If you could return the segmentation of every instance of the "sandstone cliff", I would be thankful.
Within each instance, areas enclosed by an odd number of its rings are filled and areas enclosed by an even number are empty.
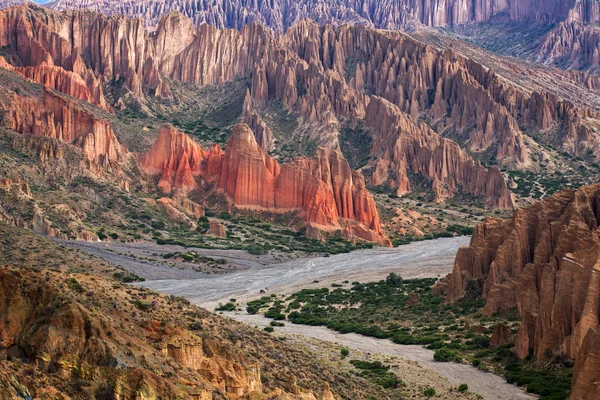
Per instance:
[[[600,252],[600,240],[598,234],[600,223],[600,184],[576,190],[566,190],[524,209],[517,210],[512,219],[507,221],[489,218],[475,229],[470,246],[460,249],[457,255],[453,273],[446,278],[447,291],[450,301],[458,300],[478,286],[468,283],[473,280],[479,280],[483,286],[482,296],[486,299],[485,314],[517,307],[522,323],[517,335],[515,348],[519,357],[526,358],[531,348],[536,357],[541,358],[547,350],[560,352],[577,362],[574,393],[578,392],[578,382],[589,382],[590,374],[598,374],[592,367],[597,360],[592,344],[596,339],[600,321],[600,303],[598,293],[600,282],[599,262]],[[574,398],[595,398],[583,396]]]
[[[260,148],[247,125],[237,125],[228,143],[226,152],[213,154],[208,157],[205,169],[206,179],[216,183],[217,187],[223,190],[236,207],[246,207],[277,211],[301,210],[306,216],[307,221],[323,228],[336,227],[341,222],[354,222],[359,224],[359,228],[349,227],[357,236],[367,240],[387,243],[381,231],[378,213],[373,199],[365,187],[364,178],[358,173],[351,170],[346,160],[337,152],[320,148],[313,159],[302,158],[281,166]],[[361,225],[367,229],[359,229]]]
[[[582,120],[596,116],[550,96],[524,93],[502,81],[491,71],[450,51],[440,52],[399,33],[377,31],[358,26],[335,28],[305,21],[288,30],[285,36],[278,37],[264,27],[254,24],[244,26],[241,31],[221,30],[202,24],[197,30],[180,14],[176,13],[163,17],[154,34],[146,34],[140,21],[117,17],[96,16],[87,12],[40,16],[34,7],[6,10],[2,16],[9,31],[25,19],[39,20],[40,30],[19,30],[16,35],[21,38],[11,48],[24,64],[38,64],[43,60],[78,71],[83,75],[93,70],[108,80],[124,78],[126,86],[136,95],[143,96],[143,91],[169,97],[170,92],[163,76],[197,85],[221,84],[239,78],[251,79],[251,86],[242,110],[243,120],[251,125],[263,150],[271,150],[274,142],[272,132],[258,115],[274,98],[298,116],[298,121],[314,142],[334,150],[339,149],[338,133],[341,123],[355,124],[364,117],[373,94],[384,98],[414,119],[423,118],[440,133],[455,138],[475,153],[515,168],[526,168],[533,164],[518,125],[524,125],[535,131],[559,132],[564,144],[562,150],[577,154],[588,149],[598,152],[598,135]],[[498,198],[485,199],[490,204],[507,202]],[[99,36],[101,40],[85,41],[81,38]],[[52,36],[58,45],[51,45],[45,36]],[[13,36],[7,35],[4,42],[12,44]],[[374,138],[387,132],[373,132]],[[462,190],[473,193],[467,184]],[[36,45],[25,47],[24,40]],[[174,35],[182,39],[173,44]],[[68,32],[64,37],[54,32]],[[452,177],[456,183],[463,179]],[[74,50],[68,43],[77,45]]]
[[[246,124],[236,125],[224,153],[217,145],[205,151],[189,137],[171,127],[163,127],[151,150],[139,158],[140,167],[150,175],[160,174],[159,188],[167,192],[175,190],[188,192],[198,187],[196,177],[200,176],[225,194],[234,207],[249,208],[275,212],[300,211],[305,215],[307,222],[325,230],[346,228],[347,234],[371,241],[389,244],[382,233],[378,213],[373,199],[366,188],[364,179],[360,173],[352,171],[340,153],[320,148],[314,159],[299,159],[281,166],[259,146],[250,128]]]
[[[1,102],[0,107],[6,111],[4,118],[10,129],[22,134],[27,135],[50,137],[79,147],[90,163],[89,168],[99,175],[104,171],[119,171],[126,158],[126,151],[119,143],[112,129],[109,121],[100,119],[91,112],[67,97],[62,96],[45,87],[41,97],[32,97],[20,96],[13,92],[6,93],[10,98],[9,102]]]
[[[587,25],[570,20],[567,22],[562,22],[555,27],[544,39],[537,56],[539,61],[557,65],[564,69],[581,70],[598,75],[600,72],[600,29],[595,25]]]
[[[178,189],[186,193],[198,187],[195,178],[202,173],[201,166],[206,156],[200,145],[196,143],[188,136],[178,131],[170,125],[161,127],[157,138],[149,152],[139,158],[139,163],[143,171],[151,175],[160,174],[160,179],[158,185],[164,192],[169,193],[174,189]]]

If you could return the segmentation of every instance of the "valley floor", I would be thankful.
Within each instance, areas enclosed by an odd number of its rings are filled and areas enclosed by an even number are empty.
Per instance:
[[[234,272],[217,275],[199,273],[180,265],[175,268],[161,256],[166,252],[183,251],[177,246],[160,246],[152,244],[115,244],[68,242],[61,243],[89,253],[123,267],[147,280],[136,285],[147,287],[162,293],[180,296],[210,310],[232,298],[236,298],[238,302],[256,298],[265,293],[290,294],[304,288],[327,286],[342,279],[364,282],[382,280],[392,271],[406,278],[442,277],[451,271],[456,251],[469,243],[469,237],[456,237],[417,242],[391,249],[383,248],[368,249],[328,257],[284,259],[288,257],[256,256],[241,251],[194,249],[204,256],[225,259]],[[277,327],[277,334],[291,335],[306,344],[314,340],[333,346],[344,346],[355,351],[367,353],[371,357],[390,357],[396,360],[396,370],[408,386],[426,382],[435,387],[449,399],[470,397],[452,390],[458,384],[467,383],[471,391],[482,395],[484,399],[522,399],[533,398],[517,387],[507,383],[502,377],[481,371],[469,365],[454,363],[438,363],[433,360],[433,352],[420,346],[399,345],[387,340],[376,339],[354,334],[340,334],[326,328],[289,324],[284,327]],[[254,326],[266,327],[272,321],[260,315],[249,315],[245,313],[227,313],[227,316]]]

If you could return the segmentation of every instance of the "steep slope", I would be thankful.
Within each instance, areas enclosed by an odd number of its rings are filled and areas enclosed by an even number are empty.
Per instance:
[[[32,233],[0,224],[3,239],[0,254],[0,393],[4,399],[24,398],[183,398],[216,399],[284,398],[308,400],[334,399],[342,397],[367,398],[371,396],[388,399],[392,396],[367,381],[323,364],[307,353],[268,334],[227,319],[223,319],[180,298],[161,296],[144,289],[121,284],[111,276],[119,271],[114,266],[70,252],[66,248]],[[24,268],[16,264],[17,259],[31,267]]]
[[[481,66],[470,64],[449,52],[439,53],[402,35],[373,31],[361,27],[333,28],[319,28],[316,24],[305,22],[290,30],[285,37],[278,38],[270,31],[256,24],[246,26],[240,31],[220,30],[204,24],[195,32],[189,20],[176,13],[164,18],[154,35],[145,35],[140,21],[114,17],[97,17],[92,13],[45,14],[31,7],[10,9],[1,15],[9,32],[21,23],[27,28],[17,30],[16,35],[6,34],[2,43],[10,44],[14,59],[23,63],[37,65],[44,61],[62,65],[68,70],[80,70],[82,75],[94,70],[108,80],[123,80],[133,95],[141,97],[143,92],[168,97],[170,93],[163,77],[202,86],[244,78],[251,79],[252,111],[246,105],[244,110],[255,129],[267,132],[258,120],[252,120],[253,111],[258,114],[273,99],[281,101],[288,110],[297,113],[301,124],[309,130],[311,139],[328,148],[339,149],[337,135],[340,124],[364,118],[371,91],[395,103],[414,118],[422,116],[437,124],[439,130],[469,132],[468,146],[475,152],[487,152],[508,165],[523,166],[529,163],[526,149],[517,123],[508,111],[502,88],[496,88],[493,73],[482,74]],[[99,37],[94,32],[102,32],[101,41],[85,41],[81,38]],[[182,37],[178,45],[170,44],[169,37]],[[485,199],[491,205],[499,205],[498,198]],[[51,37],[60,45],[51,45],[46,37]],[[429,97],[433,92],[437,101],[432,105]],[[372,131],[375,138],[388,133]],[[42,28],[33,30],[32,19]],[[123,36],[113,36],[111,32],[124,32]],[[500,92],[498,101],[490,93]],[[74,42],[76,51],[67,46]],[[64,38],[58,32],[68,32]],[[463,99],[478,99],[474,103]],[[515,107],[515,114],[523,109]]]
[[[285,31],[304,19],[310,19],[321,24],[358,24],[384,29],[404,30],[422,27],[449,27],[461,30],[464,25],[477,25],[483,37],[488,29],[495,30],[497,26],[505,26],[504,31],[510,31],[514,28],[541,33],[526,39],[523,35],[515,41],[516,47],[534,49],[535,58],[541,62],[556,65],[566,69],[578,69],[597,73],[599,65],[596,54],[598,41],[595,25],[600,19],[600,3],[596,0],[574,0],[569,2],[557,0],[495,0],[457,1],[427,0],[377,1],[339,0],[324,3],[314,0],[300,3],[288,0],[273,2],[252,2],[245,0],[194,2],[187,0],[170,1],[160,0],[122,2],[114,0],[99,2],[87,0],[59,0],[48,6],[55,10],[87,9],[110,15],[125,15],[131,17],[141,17],[151,27],[157,27],[162,17],[172,11],[178,11],[191,19],[196,26],[205,23],[222,28],[240,29],[247,24],[258,22],[279,31]],[[508,32],[498,32],[505,38],[499,42],[514,42]],[[503,49],[503,45],[496,40],[483,45]]]
[[[518,355],[524,359],[532,350],[535,357],[542,358],[548,353],[558,352],[577,362],[574,378],[574,394],[579,392],[582,397],[573,398],[594,398],[594,394],[582,390],[589,382],[590,374],[598,374],[593,365],[598,355],[591,349],[599,327],[600,304],[598,294],[600,279],[599,265],[600,241],[598,234],[600,223],[600,185],[593,185],[577,190],[566,190],[524,209],[516,211],[512,219],[507,221],[490,218],[476,228],[469,247],[462,248],[457,255],[453,273],[446,278],[447,291],[451,302],[467,296],[481,294],[486,301],[484,312],[488,314],[517,307],[522,323],[517,334],[515,348]]]
[[[254,2],[242,0],[195,2],[188,0],[167,1],[163,0],[137,1],[122,2],[115,0],[99,2],[87,0],[59,0],[49,5],[53,10],[88,9],[107,14],[120,14],[132,17],[142,17],[151,25],[156,25],[162,16],[172,11],[182,12],[196,24],[207,23],[223,28],[238,28],[252,22],[260,22],[278,30],[284,30],[303,19],[308,18],[321,23],[332,23],[336,24],[351,23],[365,24],[384,29],[399,29],[419,24],[430,26],[449,26],[486,21],[498,15],[505,15],[513,20],[561,21],[568,17],[587,22],[596,20],[600,15],[597,1],[579,0],[570,3],[557,0],[496,0],[452,1],[432,0],[420,1],[406,0],[396,1],[388,0],[380,1],[338,0],[324,3],[314,0],[299,2],[284,0],[273,2]]]

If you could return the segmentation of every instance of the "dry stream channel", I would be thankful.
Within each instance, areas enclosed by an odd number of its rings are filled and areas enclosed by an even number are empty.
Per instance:
[[[418,242],[392,249],[378,248],[325,257],[286,260],[250,255],[242,251],[191,249],[208,256],[225,258],[241,268],[236,272],[219,275],[208,275],[188,270],[181,270],[153,262],[151,257],[144,257],[142,262],[139,256],[183,250],[177,246],[159,246],[149,243],[115,244],[68,242],[63,243],[94,255],[146,278],[145,282],[137,284],[165,294],[171,294],[183,297],[200,306],[213,310],[219,304],[234,298],[241,302],[260,297],[264,293],[290,294],[304,288],[326,287],[345,280],[365,282],[381,280],[393,271],[405,278],[422,278],[444,276],[451,271],[455,255],[459,247],[469,244],[469,237],[457,237]],[[433,351],[414,345],[398,345],[388,340],[371,338],[355,334],[341,334],[326,328],[287,323],[284,327],[276,327],[278,334],[291,334],[334,343],[363,352],[399,358],[415,362],[443,376],[453,385],[467,383],[470,391],[480,394],[484,399],[503,400],[530,399],[534,398],[515,385],[509,384],[501,377],[466,364],[434,362]],[[266,327],[271,320],[259,315],[236,312],[225,315],[253,326]]]

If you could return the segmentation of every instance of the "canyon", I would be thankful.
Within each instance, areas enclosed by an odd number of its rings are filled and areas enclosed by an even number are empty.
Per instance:
[[[436,131],[424,133],[432,138],[437,134],[453,137],[471,152],[482,157],[490,157],[511,168],[536,168],[519,126],[549,137],[559,149],[575,155],[597,151],[597,113],[590,109],[581,109],[551,94],[522,92],[500,80],[493,72],[448,50],[441,53],[400,33],[375,31],[358,26],[335,28],[304,21],[291,28],[279,40],[270,31],[256,24],[246,25],[240,31],[222,30],[206,25],[195,28],[190,20],[177,13],[164,16],[153,35],[144,34],[143,22],[119,17],[92,18],[90,13],[55,14],[50,19],[37,14],[35,7],[5,10],[2,16],[7,33],[22,20],[25,26],[31,26],[24,18],[39,18],[43,28],[35,31],[30,28],[18,31],[24,37],[16,41],[8,34],[1,44],[11,46],[16,63],[37,64],[42,59],[78,73],[83,78],[93,71],[106,80],[122,80],[131,94],[142,99],[150,93],[168,100],[172,95],[166,78],[200,86],[218,85],[231,80],[247,78],[251,81],[244,107],[245,120],[255,129],[263,148],[273,148],[273,139],[259,114],[267,112],[272,100],[280,101],[288,111],[297,114],[298,123],[308,131],[308,138],[318,145],[335,150],[339,149],[337,134],[340,125],[347,124],[354,129],[360,121],[374,138],[386,142],[389,126],[373,123],[367,111],[383,109],[369,106],[378,96],[390,102],[389,113],[408,115],[413,119],[423,118]],[[497,177],[493,189],[483,187],[478,165],[462,154],[462,174],[444,164],[444,159],[435,158],[436,166],[424,168],[415,162],[405,163],[406,154],[384,155],[382,149],[369,148],[371,158],[395,158],[381,163],[372,162],[364,171],[368,182],[381,185],[385,166],[409,165],[413,173],[426,175],[438,202],[450,197],[457,188],[476,195],[483,194],[488,205],[511,208],[512,203]],[[408,183],[397,168],[391,168],[401,179],[384,182],[400,193],[408,192]],[[102,45],[82,42],[82,37],[94,37],[95,30],[103,33]],[[121,39],[110,36],[112,30],[125,32]],[[169,38],[182,37],[178,44],[170,43]],[[67,43],[77,44],[72,55]],[[61,44],[51,46],[46,36]],[[427,154],[428,150],[419,145],[418,151]],[[57,32],[70,32],[67,39]],[[36,46],[20,45],[28,41]],[[99,86],[94,91],[99,94],[103,89]],[[216,70],[211,65],[224,65]]]
[[[567,18],[583,22],[596,22],[600,17],[600,6],[594,0],[578,0],[567,3],[554,0],[535,1],[497,0],[455,1],[428,0],[420,2],[411,0],[393,1],[389,0],[375,1],[338,0],[324,4],[314,0],[300,3],[287,0],[270,3],[254,2],[242,0],[230,0],[225,2],[211,1],[198,3],[187,0],[168,1],[162,0],[122,2],[111,0],[99,3],[88,0],[59,0],[52,3],[50,8],[56,10],[87,9],[106,14],[120,14],[132,17],[142,17],[151,25],[157,25],[162,16],[172,11],[178,11],[183,13],[197,24],[206,23],[222,28],[240,28],[244,25],[253,22],[259,22],[281,31],[290,27],[303,19],[311,19],[319,22],[341,24],[345,23],[364,24],[383,29],[401,29],[419,24],[430,26],[448,26],[487,21],[497,16],[504,16],[513,20],[524,20],[561,21]]]
[[[600,19],[600,6],[596,0],[578,0],[567,2],[556,0],[536,1],[498,0],[456,1],[429,0],[422,2],[411,0],[393,1],[389,0],[377,1],[338,0],[324,4],[315,0],[299,3],[288,0],[279,1],[274,3],[262,2],[257,3],[244,0],[212,1],[198,3],[188,0],[167,1],[163,0],[121,2],[112,0],[100,3],[88,0],[59,0],[50,5],[51,9],[60,11],[86,9],[110,15],[123,15],[143,19],[148,26],[157,27],[163,16],[173,11],[181,12],[198,25],[205,23],[221,28],[241,29],[245,25],[258,22],[278,31],[284,32],[304,19],[310,19],[320,24],[357,24],[392,30],[417,30],[426,27],[458,27],[466,25],[479,25],[484,31],[487,24],[505,23],[514,24],[525,23],[549,27],[549,33],[536,37],[536,43],[522,43],[535,49],[538,61],[568,69],[583,69],[596,74],[599,66],[598,51],[598,29],[596,25]]]

